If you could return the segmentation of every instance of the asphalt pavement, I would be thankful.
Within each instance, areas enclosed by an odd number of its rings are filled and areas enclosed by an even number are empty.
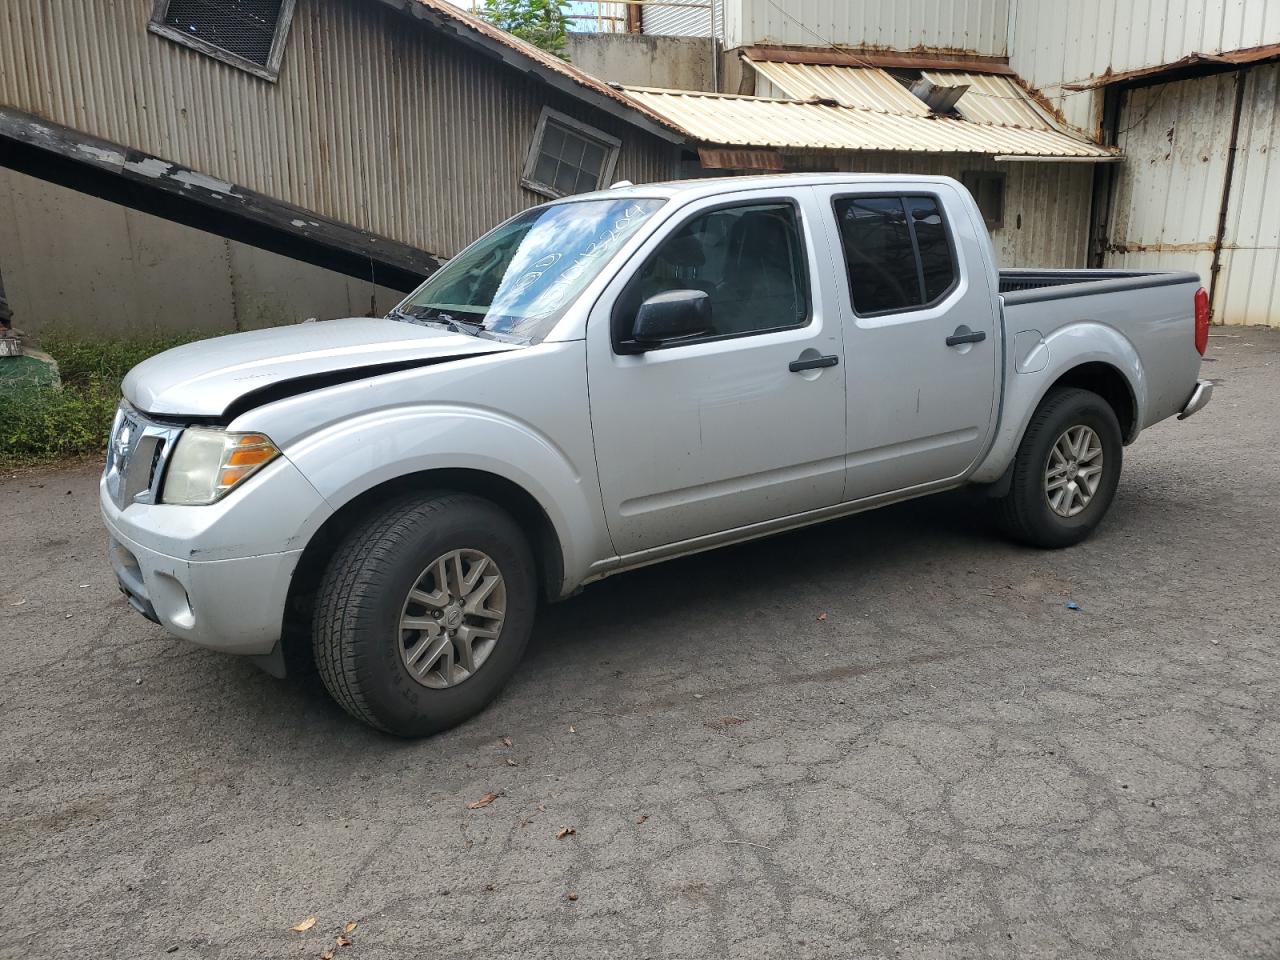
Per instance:
[[[613,578],[543,613],[524,667],[496,705],[457,730],[420,742],[397,741],[359,726],[331,703],[315,677],[275,681],[248,663],[173,641],[126,607],[113,586],[96,505],[96,463],[0,478],[0,653],[8,672],[0,702],[0,958],[37,958],[443,958],[1121,958],[1280,958],[1280,331],[1215,328],[1204,374],[1220,381],[1213,403],[1192,420],[1159,424],[1128,449],[1119,496],[1100,534],[1077,549],[1041,553],[1001,541],[969,498],[951,494]]]

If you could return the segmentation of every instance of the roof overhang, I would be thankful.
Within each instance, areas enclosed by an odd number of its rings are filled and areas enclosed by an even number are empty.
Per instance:
[[[755,61],[765,62],[837,66],[945,70],[955,70],[1013,76],[1014,72],[1009,66],[1007,58],[979,55],[961,51],[941,50],[889,51],[851,48],[838,48],[782,47],[759,45],[739,48],[739,53]]]
[[[1064,84],[1063,89],[1079,91],[1103,88],[1114,85],[1134,86],[1187,78],[1195,76],[1232,70],[1247,65],[1280,59],[1280,44],[1271,44],[1220,53],[1192,53],[1178,60],[1164,64],[1115,73],[1108,72],[1086,80]]]
[[[636,87],[626,87],[626,94],[676,125],[701,146],[791,152],[826,151],[862,151],[982,155],[1006,160],[1025,159],[1105,162],[1121,158],[1116,150],[1077,139],[1053,129],[1035,129],[974,122],[948,117],[910,115],[841,105],[829,100],[805,101]]]

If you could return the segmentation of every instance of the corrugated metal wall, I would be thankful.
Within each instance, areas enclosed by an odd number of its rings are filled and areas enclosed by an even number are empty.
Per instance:
[[[1072,124],[1092,131],[1099,120],[1095,92],[1075,93],[1063,90],[1061,84],[1084,80],[1108,71],[1119,72],[1168,64],[1194,52],[1214,53],[1280,42],[1280,1],[1267,0],[1146,0],[1137,3],[1107,0],[1010,0],[1009,51],[1012,68],[1059,104]]]
[[[1009,0],[724,0],[725,44],[728,48],[755,44],[880,46],[907,51],[918,46],[964,50],[986,55],[1005,55]]]
[[[1226,323],[1280,325],[1280,63],[1253,68],[1248,72],[1231,189],[1219,277],[1215,295],[1215,317]]]
[[[1107,265],[1138,269],[1182,269],[1195,271],[1209,287],[1226,177],[1237,74],[1229,73],[1140,88],[1126,93],[1119,121],[1127,161],[1119,171],[1109,221]],[[1244,73],[1244,96],[1213,307],[1216,323],[1280,325],[1280,63],[1251,67]]]
[[[433,253],[449,256],[482,230],[543,198],[519,187],[519,176],[541,108],[546,103],[624,140],[615,176],[640,182],[669,178],[675,169],[672,151],[663,141],[486,59],[398,13],[369,0],[298,0],[278,83],[272,84],[146,31],[153,0],[6,0],[0,37],[0,103],[138,149]]]
[[[642,31],[646,34],[672,36],[710,37],[713,33],[712,26],[713,12],[711,0],[669,0],[672,5],[666,5],[658,0],[652,0],[643,5]],[[733,4],[735,0],[715,0],[715,35],[723,37],[722,6]]]
[[[863,153],[815,154],[788,163],[788,169],[815,171],[848,171],[950,176],[959,179],[965,171],[997,171],[1007,175],[1003,226],[991,232],[1000,267],[1084,267],[1087,262],[1087,243],[1093,164],[1077,163],[1025,162],[996,162],[986,157],[867,152]]]
[[[1121,133],[1117,140],[1127,159],[1117,172],[1109,220],[1106,265],[1132,269],[1193,270],[1208,283],[1226,168],[1234,95],[1234,75],[1228,74],[1137,89],[1127,93],[1119,121]]]

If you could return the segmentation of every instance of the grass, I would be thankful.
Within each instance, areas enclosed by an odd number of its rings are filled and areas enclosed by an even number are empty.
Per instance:
[[[63,387],[59,390],[24,381],[0,381],[0,469],[54,462],[103,452],[120,393],[120,383],[127,371],[144,359],[197,337],[176,335],[141,338],[89,340],[55,335],[43,338],[40,347],[58,362]]]

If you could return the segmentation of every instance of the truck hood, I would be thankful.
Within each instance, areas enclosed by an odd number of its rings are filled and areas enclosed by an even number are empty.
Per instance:
[[[132,369],[122,383],[124,397],[140,411],[153,414],[228,420],[252,406],[321,387],[403,369],[521,348],[515,345],[384,318],[351,318],[245,332],[184,345],[152,357]]]

